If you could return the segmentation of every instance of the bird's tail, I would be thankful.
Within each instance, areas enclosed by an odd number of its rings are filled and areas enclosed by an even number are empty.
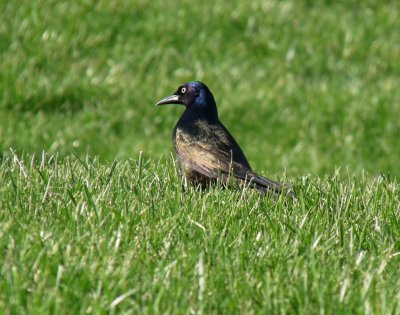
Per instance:
[[[253,173],[249,174],[248,173],[248,178],[250,181],[250,185],[253,185],[254,187],[255,188],[263,193],[268,193],[273,192],[286,195],[287,196],[294,198],[295,196],[294,192],[290,184],[286,183],[282,183],[276,182],[264,177],[258,175]]]

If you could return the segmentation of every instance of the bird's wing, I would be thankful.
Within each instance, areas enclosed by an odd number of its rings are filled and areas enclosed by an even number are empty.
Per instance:
[[[207,135],[206,140],[192,139],[190,135],[178,129],[176,133],[175,144],[178,157],[192,168],[202,174],[213,178],[217,178],[219,174],[224,173],[228,174],[236,169],[238,172],[243,171],[243,167],[238,163],[234,163],[232,153],[227,145],[218,139],[210,139],[210,134]]]
[[[178,158],[188,165],[189,167],[202,174],[213,179],[220,178],[224,181],[227,181],[230,175],[245,181],[252,181],[256,186],[260,185],[266,188],[271,188],[274,190],[280,190],[280,184],[263,177],[257,175],[253,173],[246,160],[244,162],[235,160],[233,151],[225,141],[220,141],[217,139],[207,142],[199,140],[195,141],[187,137],[189,136],[177,129],[175,146],[176,148]]]

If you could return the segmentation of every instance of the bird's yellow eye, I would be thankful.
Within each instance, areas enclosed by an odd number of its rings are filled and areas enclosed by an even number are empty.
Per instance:
[[[186,91],[186,88],[184,87],[181,88],[181,92],[183,95]]]

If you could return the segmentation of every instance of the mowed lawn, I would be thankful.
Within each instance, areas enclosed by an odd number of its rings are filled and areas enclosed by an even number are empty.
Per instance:
[[[400,4],[396,1],[119,1],[0,1],[0,314],[381,314],[400,314],[400,198],[398,178],[400,174]],[[275,180],[292,182],[298,197],[292,201],[281,196],[264,197],[250,190],[236,191],[214,187],[202,192],[192,188],[182,189],[182,180],[174,167],[171,131],[184,108],[177,106],[155,107],[155,103],[186,81],[201,80],[209,86],[216,99],[222,121],[238,141],[254,169]]]

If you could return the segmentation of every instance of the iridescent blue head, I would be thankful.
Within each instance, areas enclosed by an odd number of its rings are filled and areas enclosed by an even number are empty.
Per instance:
[[[199,116],[205,116],[209,118],[218,119],[218,115],[215,101],[213,96],[211,92],[207,86],[203,83],[199,81],[193,81],[185,84],[179,87],[176,92],[169,96],[159,101],[156,105],[173,104],[180,104],[185,105],[186,109],[185,113],[191,114]]]

